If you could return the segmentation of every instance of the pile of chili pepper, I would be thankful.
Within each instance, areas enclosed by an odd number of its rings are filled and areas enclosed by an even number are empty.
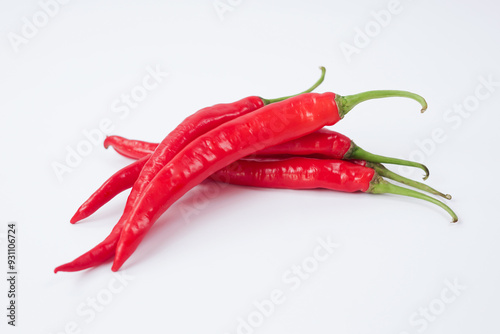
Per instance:
[[[420,182],[409,179],[390,171],[383,164],[395,164],[421,168],[425,173],[424,180],[430,175],[427,167],[420,163],[377,155],[365,151],[344,135],[324,128],[338,122],[356,105],[367,100],[390,97],[403,97],[412,99],[420,103],[423,112],[427,107],[426,101],[419,95],[405,91],[393,90],[370,91],[347,96],[330,93],[311,93],[323,82],[326,70],[321,66],[321,78],[311,87],[302,93],[277,99],[266,99],[255,96],[247,97],[233,103],[219,104],[199,110],[184,120],[158,144],[112,136],[105,138],[104,147],[111,146],[120,154],[137,160],[112,175],[88,200],[83,203],[72,218],[70,223],[75,223],[89,216],[115,196],[126,189],[132,188],[126,202],[123,213],[109,235],[99,244],[73,261],[58,267],[54,271],[77,271],[97,266],[114,257],[112,270],[117,271],[135,250],[151,227],[168,208],[188,191],[208,178],[221,182],[247,186],[275,188],[302,189],[324,188],[343,192],[390,193],[422,199],[440,206],[450,214],[454,222],[459,221],[456,215],[446,204],[422,192],[450,199],[450,195],[442,193]],[[420,190],[415,190],[390,183],[386,178]]]

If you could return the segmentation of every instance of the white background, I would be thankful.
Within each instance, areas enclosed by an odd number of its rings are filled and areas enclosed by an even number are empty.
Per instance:
[[[268,299],[274,289],[284,292],[285,300],[255,328],[247,328],[240,333],[497,333],[500,329],[498,320],[500,294],[498,192],[500,97],[500,55],[498,5],[492,1],[401,1],[382,27],[372,12],[388,11],[389,1],[221,1],[232,9],[219,14],[210,0],[205,2],[109,1],[72,1],[55,9],[46,23],[38,1],[2,1],[0,7],[0,128],[2,160],[0,188],[1,217],[0,241],[2,272],[6,273],[6,224],[18,222],[19,269],[18,328],[6,325],[7,281],[0,283],[1,331],[25,333],[105,333],[111,332],[238,333],[239,319],[258,318],[254,302]],[[193,190],[166,213],[119,273],[126,285],[120,285],[110,270],[110,263],[86,272],[53,274],[53,268],[78,256],[102,240],[120,216],[127,194],[120,195],[90,218],[75,226],[68,223],[75,210],[103,181],[130,161],[98,144],[59,181],[52,166],[65,163],[68,152],[87,140],[82,132],[96,129],[104,118],[113,124],[112,134],[158,142],[188,115],[203,107],[256,94],[270,99],[303,90],[318,78],[320,64],[327,68],[326,81],[318,90],[346,95],[373,89],[405,89],[424,95],[429,104],[428,112],[420,115],[418,103],[403,99],[387,99],[368,102],[355,108],[334,128],[354,139],[361,147],[378,154],[423,160],[432,171],[427,183],[454,196],[449,203],[461,219],[453,226],[447,213],[425,202],[388,195],[346,194],[327,191],[291,191],[205,185]],[[295,290],[282,278],[294,264],[310,263],[318,239],[331,239],[340,246]],[[113,104],[141,83],[149,66],[169,73],[128,115],[116,113]],[[41,26],[23,38],[23,27],[35,17]],[[180,213],[179,204],[198,210],[187,219]],[[340,48],[348,43],[358,50],[348,58]],[[394,169],[418,180],[420,171]],[[456,294],[447,289],[447,281],[462,286]],[[14,34],[25,40],[15,47],[11,42]],[[364,42],[358,32],[367,29],[370,35]],[[489,92],[481,80],[493,81]],[[452,109],[460,107],[467,112],[461,116]],[[206,190],[216,190],[207,201]],[[474,94],[489,94],[480,101]],[[438,143],[431,135],[440,132]]]

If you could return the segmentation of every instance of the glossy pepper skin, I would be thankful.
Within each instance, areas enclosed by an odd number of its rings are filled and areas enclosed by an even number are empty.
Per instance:
[[[149,183],[155,176],[165,165],[169,161],[192,141],[202,135],[224,123],[252,112],[264,106],[264,101],[259,97],[255,96],[251,96],[232,103],[214,105],[200,110],[188,117],[171,132],[166,137],[158,146],[148,160],[142,169],[136,182],[135,182],[126,204],[124,215],[128,213],[132,207],[136,203],[137,195],[142,192]],[[122,219],[118,222],[121,226]]]
[[[358,164],[343,160],[327,159],[316,159],[298,157],[281,160],[272,161],[260,160],[239,160],[213,174],[211,178],[217,181],[239,185],[270,188],[301,189],[310,189],[321,188],[345,192],[366,192],[369,188],[376,171],[371,168],[365,167]]]
[[[429,170],[425,165],[416,162],[373,154],[362,149],[346,136],[334,131],[323,128],[312,133],[296,139],[255,152],[254,155],[263,156],[296,155],[347,160],[363,160],[375,163],[384,163],[415,167],[422,169],[425,173],[424,180],[429,176]],[[110,139],[107,145],[112,145],[118,153],[126,156],[139,158],[155,150],[157,144],[130,140],[120,137],[110,136],[106,140]]]
[[[259,97],[255,96],[251,96],[232,103],[224,104],[219,104],[202,109],[187,118],[168,135],[157,147],[144,167],[137,181],[137,189],[133,189],[133,192],[140,192],[155,175],[177,154],[191,142],[200,136],[231,120],[235,119],[259,109],[264,106],[264,101]]]
[[[341,119],[337,106],[334,93],[308,93],[273,104],[268,105],[250,114],[225,123],[194,140],[188,145],[163,168],[147,186],[125,222],[116,248],[115,259],[112,270],[116,272],[135,250],[145,235],[164,211],[189,190],[220,169],[237,160],[262,149],[304,136],[317,130],[326,125],[333,125]]]
[[[253,154],[262,156],[273,155],[284,155],[288,154],[301,155],[309,155],[318,154],[337,159],[343,159],[353,147],[352,141],[346,136],[337,132],[322,128],[312,133],[296,139],[283,143],[256,152]],[[139,159],[154,152],[158,145],[157,143],[153,143],[136,140],[131,140],[118,136],[108,136],[105,140],[104,144],[105,148],[112,147],[120,154],[126,157],[134,159]]]
[[[293,140],[258,151],[256,154],[261,155],[280,155],[291,154],[290,152],[295,155],[309,155],[318,154],[337,159],[349,158],[345,156],[353,146],[352,141],[346,136],[337,132],[322,128],[312,133],[297,139]]]
[[[260,156],[293,154],[296,155],[311,155],[318,154],[337,159],[344,159],[354,145],[350,138],[337,132],[322,128],[310,134],[253,153]],[[126,157],[134,159],[139,159],[154,152],[158,144],[143,141],[131,140],[118,136],[108,136],[104,144],[107,149],[111,145],[118,153]]]

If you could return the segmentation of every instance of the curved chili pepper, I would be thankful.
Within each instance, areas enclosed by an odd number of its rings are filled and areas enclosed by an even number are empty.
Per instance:
[[[334,131],[324,128],[300,138],[278,145],[267,148],[255,153],[259,155],[271,155],[286,154],[301,155],[305,156],[310,155],[319,155],[335,159],[339,159],[348,160],[355,159],[367,161],[375,163],[383,163],[392,164],[415,167],[422,169],[425,173],[424,180],[428,178],[429,174],[428,168],[424,164],[406,160],[376,155],[366,151],[357,145],[350,139],[346,136]]]
[[[447,199],[451,199],[450,194],[444,194],[426,185],[404,177],[390,171],[381,164],[373,161],[380,161],[399,164],[421,166],[422,169],[426,170],[425,166],[419,163],[376,155],[364,151],[347,137],[339,133],[323,128],[306,136],[255,152],[255,158],[268,157],[280,158],[294,156],[303,156],[349,160],[365,167],[367,159],[371,168],[378,168],[377,172],[381,175],[396,181]],[[117,136],[110,136],[105,140],[109,140],[107,146],[112,146],[118,153],[131,158],[141,158],[141,162],[136,162],[124,168],[109,178],[77,211],[70,222],[74,223],[89,216],[119,193],[133,186],[133,185],[145,163],[142,159],[152,153],[159,144],[142,141],[132,140]],[[126,179],[122,174],[129,175]],[[354,154],[350,152],[359,152]]]
[[[456,214],[445,204],[429,196],[407,188],[400,187],[383,180],[379,173],[379,166],[371,166],[369,163],[366,167],[343,160],[325,159],[316,159],[297,157],[277,161],[239,160],[213,174],[211,178],[215,180],[238,185],[272,188],[301,189],[309,189],[322,188],[345,192],[363,192],[379,194],[386,193],[396,194],[425,200],[439,206],[448,212],[452,217],[454,222],[458,221]]]
[[[149,158],[149,154],[121,169],[110,177],[81,205],[73,216],[70,221],[73,224],[91,215],[110,200],[123,191],[132,187],[136,181],[143,167]]]
[[[147,155],[152,154],[159,144],[142,141],[136,140],[131,140],[118,136],[107,136],[104,142],[104,146],[106,149],[111,146],[120,154],[126,157],[134,159],[139,159]]]
[[[305,158],[307,157],[294,157],[286,159],[274,160],[261,159],[247,160],[239,160],[218,171],[211,175],[211,180],[238,185],[271,188],[296,189],[311,189],[322,188],[345,192],[365,192],[369,190],[371,181],[374,177],[375,173],[374,169],[343,160]]]
[[[160,170],[178,153],[192,141],[201,135],[206,133],[224,123],[255,111],[264,106],[290,98],[290,96],[274,99],[265,99],[254,95],[228,104],[218,104],[211,107],[203,108],[187,118],[172,131],[159,145],[144,166],[128,197],[122,216],[106,239],[89,251],[71,262],[56,268],[54,272],[63,271],[79,271],[103,263],[112,256],[126,218],[137,202],[139,196]],[[326,71],[325,67],[320,67],[322,73],[320,79],[311,87],[302,93],[310,92],[322,83]]]
[[[351,160],[356,159],[362,161],[390,163],[394,164],[419,167],[428,173],[428,169],[425,165],[410,161],[381,156],[372,154],[362,149],[346,136],[325,128],[324,128],[303,137],[264,149],[255,153],[257,157],[264,156],[317,156],[336,159]],[[133,186],[135,180],[130,179],[124,180],[124,174],[130,173],[132,169],[136,179],[140,170],[144,166],[145,160],[140,163],[131,165],[118,172],[111,177],[78,209],[70,223],[74,223],[89,216],[119,193]],[[158,144],[142,141],[128,139],[118,136],[108,136],[104,144],[107,149],[111,145],[119,154],[131,158],[142,158],[154,152]],[[444,197],[448,196],[422,184],[416,185],[415,181],[405,179],[402,183],[412,182],[413,187]],[[398,176],[394,174],[393,178]]]
[[[372,91],[344,97],[330,93],[307,93],[273,104],[268,105],[254,112],[225,123],[194,140],[165,165],[152,181],[147,185],[124,223],[116,249],[112,270],[117,271],[135,250],[151,227],[166,209],[189,190],[218,170],[233,162],[259,150],[291,140],[295,139],[318,130],[326,125],[333,125],[341,119],[357,104],[370,99],[395,96],[412,98],[421,103],[423,111],[428,106],[423,98],[413,93],[398,91]]]
[[[307,156],[308,155],[319,155],[335,159],[351,160],[354,159],[363,160],[375,163],[384,163],[416,167],[422,169],[425,173],[424,180],[428,178],[429,174],[428,168],[424,164],[406,160],[376,155],[366,151],[354,143],[351,139],[344,135],[326,128],[322,128],[308,135],[277,145],[255,152],[256,155],[286,155],[286,154]],[[112,146],[119,154],[132,158],[139,158],[144,156],[153,152],[158,144],[151,143],[142,141],[130,140],[117,136],[108,136],[105,141],[105,148]]]

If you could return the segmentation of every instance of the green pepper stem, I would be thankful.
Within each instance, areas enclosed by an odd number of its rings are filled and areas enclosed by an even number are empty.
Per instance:
[[[453,219],[453,223],[457,222],[458,218],[451,208],[450,208],[445,204],[436,199],[424,194],[414,190],[398,186],[390,183],[381,178],[378,174],[375,174],[374,178],[371,182],[370,188],[366,192],[377,194],[388,193],[406,196],[424,200],[434,204],[444,209],[451,215]]]
[[[360,103],[368,100],[381,98],[392,97],[404,97],[412,99],[420,103],[422,107],[421,112],[424,112],[427,108],[427,103],[424,98],[419,95],[407,91],[393,90],[375,90],[373,91],[369,91],[347,96],[336,95],[335,99],[339,110],[339,116],[342,118],[355,106]]]
[[[317,80],[315,84],[308,89],[300,93],[293,95],[272,99],[267,99],[261,98],[265,105],[267,105],[271,103],[279,102],[298,95],[311,92],[319,86],[324,80],[325,75],[326,71],[326,67],[320,66],[321,73],[321,77]]]
[[[428,179],[429,172],[428,168],[423,164],[411,161],[378,155],[376,155],[366,151],[358,146],[353,142],[351,142],[351,148],[344,157],[344,159],[357,159],[364,160],[369,162],[378,163],[384,163],[400,165],[414,167],[422,169],[425,173],[424,180]]]
[[[451,195],[440,192],[429,186],[417,181],[409,179],[393,172],[388,169],[380,163],[376,163],[368,162],[367,167],[373,168],[380,176],[385,177],[400,183],[405,184],[412,187],[429,193],[435,195],[440,196],[446,199],[451,200],[452,196]]]

